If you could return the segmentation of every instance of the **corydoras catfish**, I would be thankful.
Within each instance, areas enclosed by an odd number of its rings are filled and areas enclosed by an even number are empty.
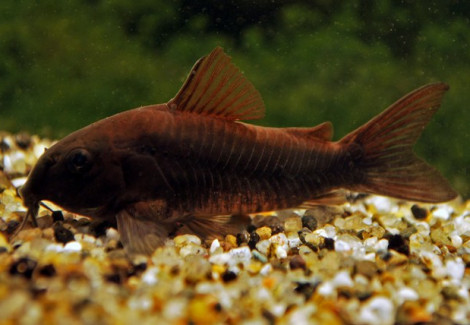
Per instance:
[[[320,202],[338,190],[372,193],[420,202],[439,202],[451,200],[457,195],[440,173],[415,155],[411,148],[439,106],[448,86],[442,83],[426,85],[406,95],[370,121],[336,142],[332,142],[332,125],[327,122],[311,128],[274,128],[257,126],[240,122],[263,117],[265,108],[260,94],[235,66],[221,48],[217,48],[196,63],[177,95],[167,103],[132,109],[98,121],[69,135],[48,149],[40,158],[20,191],[29,216],[35,218],[41,200],[49,200],[69,211],[95,218],[115,219],[124,246],[129,253],[149,253],[172,234],[186,232],[208,237],[235,231],[243,218],[238,216],[259,212],[305,206]]]

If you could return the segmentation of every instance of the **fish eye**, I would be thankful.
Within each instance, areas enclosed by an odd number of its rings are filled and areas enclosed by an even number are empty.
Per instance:
[[[89,151],[82,148],[78,148],[71,151],[67,156],[66,160],[69,171],[73,173],[83,173],[87,172],[91,169],[92,165],[92,157]]]

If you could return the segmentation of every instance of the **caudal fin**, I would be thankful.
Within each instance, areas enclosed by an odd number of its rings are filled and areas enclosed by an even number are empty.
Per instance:
[[[448,85],[441,83],[437,83],[424,86],[412,92],[400,99],[383,112],[358,129],[347,135],[341,140],[341,144],[349,144],[352,150],[356,147],[356,151],[360,152],[359,157],[353,161],[355,166],[362,174],[361,183],[350,188],[356,191],[373,193],[421,202],[444,202],[455,198],[457,194],[451,187],[446,179],[435,169],[419,158],[413,153],[412,148],[433,115],[438,109],[444,94],[448,89]],[[356,146],[351,144],[359,145],[359,151]]]

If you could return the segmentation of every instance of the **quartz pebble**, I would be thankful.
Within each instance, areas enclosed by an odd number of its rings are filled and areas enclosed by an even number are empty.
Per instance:
[[[22,135],[15,136],[0,132],[0,218],[0,324],[80,323],[209,324],[418,324],[466,324],[470,316],[470,201],[441,204],[416,204],[373,195],[358,196],[356,200],[337,207],[316,206],[308,210],[291,210],[266,212],[253,217],[253,225],[239,233],[212,240],[188,234],[169,239],[150,256],[127,256],[119,241],[120,235],[109,221],[99,222],[68,213],[52,205],[53,212],[40,208],[38,221],[39,229],[29,224],[14,237],[15,231],[26,214],[14,187],[22,185],[37,158],[52,142],[34,136]]]

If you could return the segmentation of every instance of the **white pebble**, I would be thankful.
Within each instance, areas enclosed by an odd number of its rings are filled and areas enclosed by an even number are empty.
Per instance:
[[[115,228],[107,228],[106,231],[106,237],[110,239],[111,240],[120,240],[120,236],[118,232]]]
[[[445,265],[447,272],[448,276],[457,281],[459,281],[463,278],[465,271],[465,265],[463,261],[460,257],[458,257],[454,260],[447,260]]]
[[[377,324],[382,324],[386,325],[394,323],[395,314],[394,307],[392,303],[388,298],[379,296],[371,299],[363,305],[359,313],[359,323],[366,324],[376,325]]]
[[[375,250],[379,251],[380,250],[384,251],[388,249],[388,247],[389,243],[387,239],[380,239],[375,246]]]
[[[286,235],[283,233],[279,233],[277,234],[272,236],[268,239],[272,242],[270,243],[276,244],[281,246],[285,246],[287,249],[288,243],[288,241]]]
[[[47,148],[48,147],[43,144],[38,144],[33,147],[34,154],[35,156],[39,158],[46,150]]]
[[[288,244],[289,248],[295,248],[301,245],[302,243],[300,239],[296,234],[294,237],[288,237]]]
[[[285,248],[281,246],[277,246],[276,249],[275,253],[277,258],[279,259],[283,259],[287,257],[287,253],[286,249],[283,249]]]
[[[444,220],[448,220],[453,209],[448,206],[442,206],[432,212],[433,216],[436,218]]]
[[[264,276],[268,275],[273,269],[272,265],[268,263],[264,265],[261,269],[259,273]]]
[[[415,290],[411,288],[407,287],[403,287],[397,292],[402,304],[405,301],[414,301],[418,299],[419,297],[419,296]]]
[[[148,285],[153,285],[157,283],[158,281],[159,268],[155,267],[151,267],[147,269],[142,276],[142,282]]]
[[[450,236],[451,241],[453,246],[456,248],[460,248],[462,245],[463,241],[461,237],[454,231],[453,231]]]
[[[279,317],[283,316],[286,310],[286,305],[281,303],[278,303],[271,306],[270,310],[273,315],[277,317]]]
[[[90,243],[92,244],[96,242],[96,238],[93,236],[86,234],[79,233],[74,235],[75,240],[83,242]]]
[[[397,205],[388,198],[386,197],[374,195],[375,196],[370,196],[366,201],[367,204],[371,204],[375,206],[375,207],[378,212],[385,213],[396,212],[398,209]]]
[[[27,179],[27,177],[21,177],[13,179],[12,178],[11,182],[14,187],[17,188],[24,185]]]
[[[75,241],[70,241],[72,242],[68,242],[64,247],[64,251],[73,252],[78,252],[82,250],[82,246],[79,242]]]
[[[365,249],[361,241],[356,237],[352,236],[348,234],[341,234],[343,235],[339,235],[335,241],[335,251],[340,252],[346,252],[351,251],[356,255],[361,257],[365,254]]]
[[[338,240],[334,242],[335,251],[340,252],[346,252],[350,250],[351,248],[350,244],[348,242],[340,240]]]
[[[219,240],[218,239],[214,239],[211,244],[210,249],[210,253],[213,254],[217,251],[217,249],[221,247],[220,244]]]
[[[241,263],[245,264],[250,262],[252,255],[250,248],[246,246],[236,248],[229,251],[230,259],[230,264],[235,265],[239,263]]]
[[[179,252],[180,256],[185,257],[191,255],[205,255],[207,252],[207,250],[200,246],[199,245],[189,244],[190,245],[185,245],[185,246],[181,248]]]
[[[351,287],[353,286],[353,282],[350,275],[348,271],[344,270],[345,271],[341,271],[336,274],[333,280],[333,283],[335,287]]]
[[[187,302],[185,299],[181,298],[171,298],[173,299],[168,299],[168,300],[164,306],[162,313],[165,318],[173,321],[176,319],[181,318],[184,316],[184,312],[186,309]]]
[[[318,286],[317,292],[322,296],[326,297],[330,296],[334,293],[335,289],[335,288],[332,282],[331,281],[327,281],[322,283]]]
[[[223,265],[227,264],[230,260],[231,259],[231,255],[228,253],[221,253],[219,254],[211,255],[209,259],[209,262],[213,264],[219,265]]]
[[[268,240],[262,240],[257,243],[256,242],[256,247],[259,252],[267,256],[269,252],[269,249],[271,245],[271,242]]]

